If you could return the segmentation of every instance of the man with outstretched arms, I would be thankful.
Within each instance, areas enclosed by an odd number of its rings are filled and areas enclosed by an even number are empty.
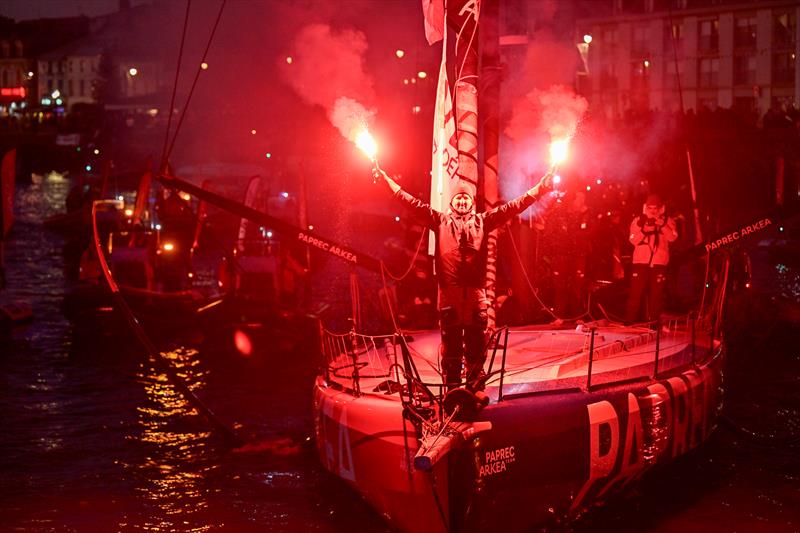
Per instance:
[[[456,387],[461,383],[462,357],[466,364],[466,380],[474,387],[482,388],[481,378],[486,357],[487,311],[489,303],[486,297],[485,285],[487,260],[486,239],[489,233],[544,197],[552,188],[552,170],[544,175],[535,186],[517,198],[483,213],[475,213],[475,201],[469,189],[462,185],[455,188],[447,212],[442,213],[404,191],[400,186],[382,170],[373,169],[373,177],[384,181],[397,199],[404,203],[418,220],[434,232],[436,241],[435,263],[438,280],[438,307],[443,349],[442,362],[443,380],[448,389]]]

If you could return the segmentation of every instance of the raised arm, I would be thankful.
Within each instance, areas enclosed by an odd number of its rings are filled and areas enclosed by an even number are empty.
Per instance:
[[[417,219],[427,227],[433,229],[439,225],[441,213],[425,203],[411,195],[402,189],[399,184],[390,177],[382,170],[375,168],[373,171],[373,177],[376,181],[380,179],[385,183],[392,193],[394,197],[401,201],[411,212],[413,217]]]
[[[523,194],[516,198],[484,213],[484,223],[487,231],[490,231],[500,226],[538,201],[547,193],[552,190],[553,186],[552,179],[554,172],[551,168],[545,175],[541,177],[538,183]]]

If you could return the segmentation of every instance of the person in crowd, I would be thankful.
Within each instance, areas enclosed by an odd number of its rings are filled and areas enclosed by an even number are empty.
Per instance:
[[[448,389],[456,388],[461,384],[462,364],[465,361],[467,385],[475,391],[483,388],[483,367],[486,357],[488,306],[485,289],[487,255],[486,238],[489,233],[544,197],[552,188],[552,170],[545,174],[536,185],[517,198],[483,213],[475,213],[475,200],[469,188],[461,184],[454,189],[447,213],[443,213],[407,193],[383,171],[375,168],[372,177],[384,181],[395,197],[404,203],[419,221],[434,232],[436,241],[436,270],[438,277],[438,307],[443,349],[442,359],[443,381]]]
[[[658,320],[661,314],[667,266],[669,262],[669,243],[674,242],[678,237],[675,220],[665,215],[665,205],[658,195],[650,194],[643,205],[643,212],[632,221],[630,227],[629,240],[633,246],[631,281],[630,290],[625,319],[627,323],[633,323],[643,318],[647,321]],[[642,307],[642,300],[646,293],[646,305]]]
[[[579,190],[567,195],[562,201],[559,208],[553,212],[553,246],[552,269],[555,295],[555,312],[558,317],[554,322],[559,325],[563,321],[578,318],[587,312],[586,303],[586,284],[587,258],[591,249],[590,234],[591,223],[589,210],[586,201],[586,193]]]

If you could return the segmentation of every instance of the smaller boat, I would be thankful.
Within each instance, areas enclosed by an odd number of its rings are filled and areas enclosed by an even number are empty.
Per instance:
[[[146,173],[142,178],[135,205],[132,209],[126,209],[120,200],[100,200],[95,202],[96,208],[98,239],[104,244],[109,265],[118,284],[120,292],[136,315],[149,329],[165,333],[177,332],[184,328],[197,325],[197,310],[208,303],[208,299],[190,287],[194,273],[191,266],[191,239],[194,229],[193,213],[181,198],[171,196],[163,196],[164,202],[156,202],[155,217],[149,213],[149,198],[150,174]],[[79,271],[79,281],[64,299],[63,310],[71,320],[91,322],[111,313],[113,306],[112,297],[106,288],[94,246],[83,251]],[[160,215],[161,219],[157,224],[154,219]],[[191,217],[191,226],[185,223]]]

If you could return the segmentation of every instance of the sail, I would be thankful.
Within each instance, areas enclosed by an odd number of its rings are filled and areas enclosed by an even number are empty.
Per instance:
[[[0,241],[3,240],[10,230],[13,220],[13,208],[15,189],[16,155],[16,149],[12,149],[5,154],[2,161],[2,168],[0,171]]]

